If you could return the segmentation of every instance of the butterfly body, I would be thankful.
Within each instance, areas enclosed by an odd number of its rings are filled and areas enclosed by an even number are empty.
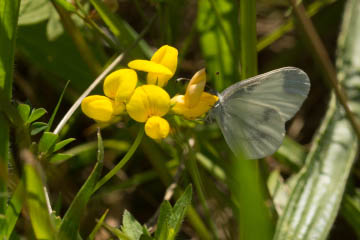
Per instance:
[[[236,154],[241,154],[250,159],[262,158],[275,152],[280,146],[285,135],[285,122],[294,116],[307,96],[310,88],[310,82],[308,76],[302,70],[292,67],[285,67],[242,81],[232,85],[219,94],[219,100],[210,113],[211,117],[215,118],[231,150]]]

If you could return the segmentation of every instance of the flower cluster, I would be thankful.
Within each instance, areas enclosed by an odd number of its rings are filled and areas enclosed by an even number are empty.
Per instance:
[[[218,99],[217,96],[204,92],[206,80],[206,73],[205,69],[198,71],[191,79],[187,87],[185,95],[176,95],[171,100],[169,95],[163,88],[174,75],[177,67],[178,50],[170,46],[166,45],[156,51],[150,60],[135,60],[128,63],[128,68],[121,69],[111,73],[105,78],[103,88],[105,96],[99,95],[88,96],[82,102],[81,107],[83,112],[89,117],[100,122],[108,122],[118,115],[127,113],[130,117],[136,121],[145,123],[145,133],[150,137],[154,139],[162,139],[168,136],[170,129],[169,123],[164,117],[169,111],[182,116],[188,119],[194,119],[206,113],[215,103]],[[135,70],[147,72],[147,84],[138,86],[138,78]]]

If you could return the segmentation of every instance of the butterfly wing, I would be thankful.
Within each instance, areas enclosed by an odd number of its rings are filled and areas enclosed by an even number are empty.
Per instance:
[[[309,78],[302,70],[292,67],[286,67],[263,74],[235,84],[226,89],[220,94],[218,103],[212,110],[211,115],[214,116],[224,136],[227,143],[235,154],[242,153],[248,158],[253,159],[259,158],[270,155],[276,151],[282,143],[285,133],[284,125],[298,110],[307,96],[310,88]]]

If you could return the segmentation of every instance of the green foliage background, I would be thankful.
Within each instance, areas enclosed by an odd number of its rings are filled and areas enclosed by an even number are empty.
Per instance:
[[[128,239],[285,239],[360,239],[360,206],[359,167],[356,161],[358,150],[358,135],[331,85],[331,79],[338,78],[354,117],[360,114],[359,95],[360,65],[360,3],[356,0],[327,0],[303,1],[297,6],[295,1],[265,0],[252,1],[218,0],[124,0],[0,0],[0,238],[5,239]],[[150,58],[156,48],[165,44],[171,45],[179,49],[179,65],[174,79],[169,82],[167,89],[171,95],[184,91],[185,85],[174,80],[179,77],[189,78],[202,67],[206,67],[209,88],[219,91],[240,80],[284,66],[297,66],[309,75],[312,84],[310,94],[298,114],[287,124],[288,134],[279,150],[273,155],[257,161],[250,161],[231,154],[216,124],[203,121],[186,121],[176,117],[169,119],[174,133],[164,141],[156,142],[143,135],[143,126],[123,117],[113,124],[96,124],[77,110],[59,133],[53,131],[66,112],[101,72],[121,54],[126,54],[116,68],[125,67],[129,60]],[[101,83],[91,94],[102,94]]]

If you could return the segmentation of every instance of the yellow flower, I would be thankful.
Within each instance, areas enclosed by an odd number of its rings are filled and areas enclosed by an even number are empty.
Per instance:
[[[106,96],[114,100],[116,108],[114,110],[114,114],[118,114],[122,113],[125,108],[125,104],[128,100],[134,91],[136,87],[137,81],[138,80],[137,75],[135,71],[131,69],[120,69],[110,74],[105,78],[103,87],[104,93]]]
[[[176,48],[166,45],[164,45],[159,49],[155,52],[150,61],[146,60],[136,60],[129,62],[128,66],[134,69],[146,72],[148,72],[147,77],[147,84],[157,85],[161,87],[165,86],[170,78],[172,78],[176,71],[177,66],[177,62],[178,52]]]
[[[94,96],[89,96],[83,99],[82,103],[81,104],[81,108],[85,115],[97,121],[106,122],[110,121],[112,119],[114,111],[114,101],[104,96],[96,95],[92,95]]]
[[[206,81],[206,73],[205,69],[202,69],[195,74],[190,81],[187,87],[185,95],[177,95],[171,99],[172,111],[178,114],[183,116],[188,119],[194,119],[204,114],[218,101],[218,97],[214,95],[204,92],[204,89]]]
[[[133,94],[126,105],[126,109],[130,117],[136,121],[141,122],[146,122],[145,127],[145,133],[150,137],[154,139],[159,139],[164,138],[168,135],[169,131],[169,125],[167,121],[161,117],[165,115],[169,111],[170,107],[170,98],[167,92],[160,87],[153,85],[144,85],[135,89]]]
[[[169,134],[170,128],[169,123],[163,118],[156,116],[152,116],[146,121],[145,128],[145,134],[154,139],[160,139],[164,138]]]

